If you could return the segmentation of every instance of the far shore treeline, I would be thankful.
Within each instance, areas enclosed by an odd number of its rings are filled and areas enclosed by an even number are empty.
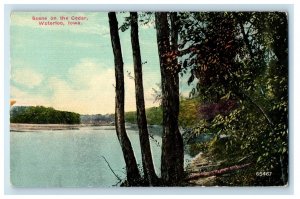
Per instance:
[[[100,125],[113,125],[115,119],[113,114],[103,114],[85,115],[81,115],[77,113],[56,110],[52,107],[36,106],[13,106],[10,112],[10,123],[19,123],[42,124],[77,124]],[[187,99],[181,98],[180,102],[181,101],[179,117],[179,123],[181,127],[189,127],[196,123],[201,117],[198,112],[199,112],[200,103],[195,99]],[[146,108],[146,115],[149,125],[162,125],[162,109],[159,105],[159,107],[154,107]],[[137,124],[136,111],[130,111],[125,113],[125,122],[133,124]]]
[[[16,106],[18,107],[13,107],[10,112],[10,122],[13,123],[19,123],[40,124],[79,124],[80,122],[80,114],[72,112],[63,111],[55,110],[56,109],[50,107],[36,106]]]
[[[64,111],[55,110],[55,109],[51,107],[37,106],[13,106],[10,112],[10,123],[18,123],[41,124],[77,124],[100,125],[110,125],[114,124],[114,114],[107,114],[81,115],[77,113]],[[147,117],[150,121],[149,124],[156,125],[162,125],[162,109],[159,107],[152,107],[147,109]],[[130,112],[125,112],[125,121],[129,123],[136,124],[136,111]]]

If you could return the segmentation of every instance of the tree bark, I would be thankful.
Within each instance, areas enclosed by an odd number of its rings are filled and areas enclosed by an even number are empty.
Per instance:
[[[110,28],[111,42],[114,56],[115,70],[115,75],[116,83],[115,90],[116,94],[115,101],[115,123],[117,136],[121,146],[126,166],[127,179],[129,186],[137,185],[138,181],[141,179],[132,147],[129,139],[126,133],[125,127],[124,110],[124,82],[123,61],[121,47],[118,30],[118,24],[115,12],[109,12],[108,15]]]
[[[183,144],[182,137],[179,131],[178,126],[179,102],[179,91],[178,82],[179,82],[177,61],[174,61],[174,53],[170,41],[172,41],[172,45],[174,45],[174,41],[178,40],[170,35],[170,30],[168,24],[168,18],[167,13],[155,13],[155,22],[156,26],[158,50],[160,63],[161,75],[163,121],[162,151],[161,162],[161,173],[162,179],[166,185],[176,185],[182,180],[184,168],[183,167]]]
[[[143,84],[142,67],[140,48],[139,42],[138,27],[138,16],[137,12],[130,12],[131,22],[131,40],[133,57],[135,81],[136,104],[137,114],[137,122],[139,130],[140,146],[141,146],[142,162],[143,166],[144,178],[149,185],[155,185],[157,182],[157,177],[155,173],[149,139],[145,109],[144,94]]]

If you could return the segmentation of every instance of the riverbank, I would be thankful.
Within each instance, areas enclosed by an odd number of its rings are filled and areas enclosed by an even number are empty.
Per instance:
[[[86,124],[34,124],[16,123],[11,123],[10,126],[10,131],[16,131],[20,132],[25,131],[33,131],[52,130],[78,130],[82,127],[99,126],[111,126],[108,124],[104,125]]]
[[[241,159],[233,161],[228,159],[214,160],[205,154],[201,152],[195,156],[187,166],[186,169],[189,175],[188,174],[187,180],[191,186],[244,186],[249,184],[244,180],[256,171],[252,169],[253,164],[249,161],[245,161],[248,157],[244,157]],[[243,175],[243,177],[237,175],[238,173]]]
[[[107,127],[110,129],[115,127],[114,124],[108,123],[103,123],[91,124],[93,123],[87,124],[38,124],[18,123],[10,123],[10,131],[24,132],[31,131],[47,131],[51,130],[55,131],[64,130],[79,130],[80,128],[89,127],[96,127],[92,129],[97,129],[99,128],[103,130],[103,128]],[[161,130],[162,132],[161,126],[155,125],[148,125],[150,136],[157,135],[161,135]],[[138,128],[136,124],[132,124],[126,123],[125,125],[127,130],[138,130]]]

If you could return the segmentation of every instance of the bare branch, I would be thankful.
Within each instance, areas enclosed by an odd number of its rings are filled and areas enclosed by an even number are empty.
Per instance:
[[[123,181],[122,180],[114,171],[111,167],[109,163],[104,156],[101,156],[107,164],[109,168],[111,171],[119,181]]]

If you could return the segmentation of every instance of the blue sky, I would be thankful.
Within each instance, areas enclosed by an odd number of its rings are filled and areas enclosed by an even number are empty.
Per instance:
[[[11,98],[17,101],[16,105],[37,105],[50,106],[60,110],[73,111],[83,114],[110,113],[114,113],[114,86],[115,82],[114,75],[114,61],[110,38],[107,13],[102,12],[84,12],[80,13],[64,12],[13,12],[11,15],[11,61]],[[157,88],[156,83],[160,83],[160,75],[156,39],[156,33],[152,23],[148,25],[140,27],[140,42],[142,57],[142,61],[148,61],[143,67],[143,71],[145,98],[146,107],[158,106],[154,101],[153,92],[152,88]],[[135,100],[134,81],[128,77],[126,71],[133,73],[132,54],[130,36],[130,30],[124,32],[120,32],[120,36],[123,54],[125,78],[125,111],[130,111],[135,110]],[[61,16],[83,16],[89,20],[82,21],[82,24],[78,26],[40,26],[36,20],[32,20],[33,15],[35,17],[47,17],[48,20],[52,16],[59,18]],[[117,15],[118,19],[120,25],[128,13],[122,13]]]

